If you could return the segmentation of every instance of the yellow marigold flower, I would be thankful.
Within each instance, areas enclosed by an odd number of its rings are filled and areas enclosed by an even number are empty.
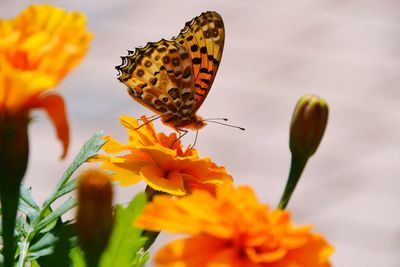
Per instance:
[[[147,120],[143,115],[142,119],[144,125],[138,129],[139,125],[137,120],[128,116],[120,116],[121,124],[128,129],[129,140],[127,144],[123,144],[113,139],[109,136],[103,137],[107,142],[103,147],[106,153],[111,154],[120,154],[116,156],[99,155],[92,160],[103,162],[101,168],[113,171],[112,178],[120,182],[124,186],[134,184],[143,179],[152,189],[174,195],[181,196],[191,192],[195,188],[214,190],[215,185],[223,184],[227,182],[231,182],[232,178],[227,173],[224,167],[219,167],[208,158],[200,158],[196,149],[190,148],[183,150],[181,146],[181,142],[177,139],[176,132],[167,136],[163,133],[156,133],[153,124]]]
[[[86,19],[82,14],[75,12],[67,12],[62,9],[48,5],[32,5],[14,18],[0,20],[0,117],[13,117],[17,114],[28,114],[32,108],[44,108],[56,127],[58,137],[64,145],[63,157],[67,151],[69,140],[69,129],[63,100],[61,96],[53,93],[49,94],[50,89],[56,86],[65,75],[78,64],[87,51],[89,42],[92,38],[91,34],[86,31]]]
[[[334,249],[321,235],[311,232],[311,225],[299,226],[294,226],[287,211],[277,209],[273,210],[266,205],[259,203],[251,187],[241,186],[234,189],[230,184],[216,188],[215,196],[203,190],[196,190],[190,195],[183,198],[173,198],[161,195],[156,196],[145,208],[142,214],[136,221],[135,225],[151,231],[159,231],[163,230],[176,233],[186,233],[192,236],[175,241],[160,249],[155,258],[157,266],[174,266],[197,267],[204,266],[233,267],[327,267],[331,266],[328,258]]]

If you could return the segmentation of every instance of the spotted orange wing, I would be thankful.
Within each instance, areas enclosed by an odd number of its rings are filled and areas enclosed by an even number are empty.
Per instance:
[[[200,107],[210,90],[220,63],[223,51],[225,36],[224,26],[222,18],[217,12],[211,11],[203,13],[187,23],[178,36],[174,38],[175,41],[186,48],[189,53],[193,66],[195,94],[195,103],[192,112],[195,113]]]
[[[138,48],[127,56],[122,57],[123,61],[122,65],[116,67],[119,72],[118,79],[127,86],[129,94],[137,101],[162,116],[164,121],[167,123],[179,117],[184,117],[191,113],[195,104],[193,85],[194,80],[192,63],[186,48],[179,45],[174,41],[162,40],[155,43],[148,43],[144,48]]]

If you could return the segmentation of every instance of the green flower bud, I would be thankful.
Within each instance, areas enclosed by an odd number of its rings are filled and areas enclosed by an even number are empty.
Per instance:
[[[290,149],[292,153],[292,157],[288,179],[285,188],[278,206],[281,209],[285,209],[294,191],[309,158],[316,152],[325,130],[328,118],[328,106],[326,102],[317,96],[311,95],[304,95],[298,102],[295,108],[292,119],[290,130]]]
[[[328,116],[328,105],[324,100],[314,95],[304,95],[298,102],[295,108],[292,119],[290,130],[290,149],[293,155],[305,158],[311,157],[316,151],[321,141],[327,124]]]
[[[86,262],[88,267],[97,266],[101,255],[107,245],[112,229],[113,222],[112,207],[112,187],[109,177],[100,171],[94,170],[89,170],[83,173],[79,182],[78,193],[78,201],[79,201],[77,217],[76,228],[80,245],[85,255]]]

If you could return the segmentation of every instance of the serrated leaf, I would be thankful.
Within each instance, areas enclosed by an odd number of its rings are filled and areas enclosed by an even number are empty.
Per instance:
[[[53,212],[50,206],[58,199],[76,188],[76,179],[70,180],[71,176],[75,172],[77,168],[97,153],[98,150],[103,146],[105,142],[102,138],[103,134],[102,132],[98,132],[87,141],[59,181],[53,191],[40,208],[33,199],[30,190],[23,187],[21,189],[21,203],[20,210],[26,214],[30,221],[30,225],[27,225],[26,235],[18,244],[21,252],[18,264],[18,266],[23,266],[27,261],[27,259],[31,259],[35,257],[42,257],[52,251],[52,249],[35,242],[39,237],[39,242],[43,242],[47,245],[54,241],[49,238],[49,236],[42,240],[40,236],[52,231],[58,220],[61,222],[61,216],[76,206],[77,202],[76,199],[70,198],[55,210]],[[38,212],[35,214],[34,210]]]
[[[59,207],[46,217],[45,217],[35,226],[34,231],[39,231],[46,227],[48,224],[52,223],[59,218],[64,214],[73,208],[77,205],[77,200],[72,198],[69,198],[66,202],[59,206]]]
[[[39,215],[40,211],[33,208],[27,203],[21,199],[20,200],[18,208],[19,210],[20,211],[26,215],[29,219],[29,221],[33,221]]]
[[[52,232],[55,240],[45,245],[50,245],[49,248],[51,248],[51,252],[46,255],[42,256],[37,260],[41,267],[55,267],[53,266],[62,267],[67,267],[71,266],[70,263],[69,252],[70,254],[70,239],[73,234],[72,225],[60,223]],[[46,252],[45,246],[44,249],[39,251]],[[33,255],[38,252],[33,251]]]
[[[21,184],[20,191],[20,198],[28,205],[32,208],[36,210],[38,210],[40,209],[36,202],[34,200],[31,192],[31,188],[26,188],[24,184]]]
[[[57,239],[57,238],[53,233],[49,232],[45,234],[40,238],[40,239],[33,244],[31,246],[29,250],[30,254],[42,250],[42,249],[52,247]]]
[[[51,254],[52,252],[53,254],[53,248],[49,248],[44,248],[35,252],[29,252],[29,256],[27,257],[27,261],[29,261],[37,259],[41,257],[43,257]]]
[[[125,267],[132,266],[132,262],[133,262],[139,249],[143,246],[145,239],[141,238],[142,230],[137,228],[133,227],[133,221],[142,211],[147,201],[146,195],[142,193],[136,196],[129,204],[126,208],[121,205],[116,205],[115,221],[109,244],[105,252],[103,253],[100,264],[101,267]]]
[[[40,229],[42,233],[45,233],[51,231],[56,225],[59,220],[53,220],[43,227],[43,229]],[[41,211],[41,218],[44,218],[51,215],[53,212],[50,206],[45,210]],[[31,229],[34,231],[37,231],[36,228]]]
[[[76,170],[76,169],[90,158],[95,155],[100,148],[104,145],[105,141],[102,140],[103,132],[99,132],[94,135],[87,141],[85,143],[72,163],[67,169],[57,184],[55,189],[48,199],[44,202],[43,207],[48,207],[59,197],[58,192],[61,191],[66,184],[70,186],[67,182],[72,175]]]
[[[27,188],[22,184],[20,188],[20,199],[18,209],[22,212],[27,215],[30,221],[32,221],[38,216],[40,212],[40,208],[39,207],[34,200],[30,188],[29,189]]]
[[[71,180],[64,184],[62,188],[56,193],[54,197],[57,199],[71,192],[77,188],[78,184],[77,182],[78,178],[75,178]]]

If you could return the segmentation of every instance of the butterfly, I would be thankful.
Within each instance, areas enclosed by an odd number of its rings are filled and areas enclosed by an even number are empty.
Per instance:
[[[210,90],[220,63],[223,51],[225,35],[223,20],[216,11],[205,12],[186,23],[179,35],[169,40],[163,39],[157,42],[149,42],[144,47],[129,51],[127,56],[122,57],[122,64],[116,67],[119,73],[117,78],[127,86],[128,93],[136,101],[152,110],[161,117],[162,122],[178,131],[184,129],[198,130],[206,125],[205,121],[196,114]]]

